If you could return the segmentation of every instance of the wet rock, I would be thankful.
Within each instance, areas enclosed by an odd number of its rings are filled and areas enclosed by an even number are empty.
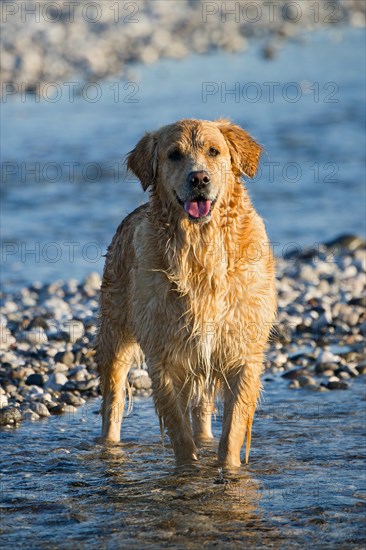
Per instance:
[[[42,388],[38,386],[30,386],[28,387],[27,387],[23,390],[21,390],[24,397],[31,401],[36,400],[42,397],[43,397],[44,392],[43,388]]]
[[[339,364],[338,363],[334,363],[331,362],[327,363],[320,363],[315,366],[315,371],[317,374],[321,374],[326,372],[328,371],[332,371],[332,373],[339,368]]]
[[[334,355],[332,352],[326,350],[322,350],[324,351],[320,352],[317,358],[317,364],[338,363],[340,360],[339,356]]]
[[[335,374],[338,375],[343,373],[344,374],[348,374],[350,378],[351,377],[353,378],[358,376],[359,374],[357,368],[350,365],[343,365],[341,368],[335,371]]]
[[[0,323],[0,350],[7,350],[12,347],[11,346],[15,344],[16,340],[13,336],[8,328],[2,323]]]
[[[316,386],[316,383],[314,379],[309,375],[302,375],[297,378],[298,383],[301,388],[312,386]]]
[[[49,368],[49,372],[54,373],[60,373],[65,374],[69,372],[69,368],[65,364],[56,362],[53,366],[51,364]]]
[[[326,370],[322,372],[323,376],[330,378],[331,377],[334,375],[334,371],[332,370]]]
[[[49,410],[45,404],[40,402],[36,402],[31,405],[31,409],[40,417],[46,417],[50,416]]]
[[[329,380],[326,386],[329,390],[336,390],[338,389],[343,390],[348,389],[349,386],[348,386],[347,382],[339,380],[335,381],[336,380]]]
[[[28,328],[30,330],[38,328],[42,328],[45,331],[49,329],[49,325],[46,319],[47,318],[45,318],[41,316],[37,316],[33,318],[33,319],[30,323]]]
[[[21,415],[20,410],[16,408],[11,406],[9,406],[0,410],[0,424],[1,426],[15,424],[21,421]]]
[[[330,249],[336,253],[342,249],[355,250],[364,249],[366,245],[365,239],[361,237],[349,234],[345,234],[324,243],[327,248]]]
[[[67,414],[72,415],[77,412],[77,410],[76,406],[69,404],[65,404],[64,407],[64,413]]]
[[[82,366],[78,366],[77,368],[73,369],[69,372],[69,380],[77,382],[82,382],[87,380],[91,377],[90,376],[86,368]]]
[[[44,377],[42,374],[35,373],[28,376],[25,383],[27,384],[25,385],[34,386],[32,385],[43,387],[45,382]]]
[[[266,59],[273,59],[277,57],[278,55],[278,47],[277,47],[273,44],[267,44],[267,45],[263,47],[262,54],[265,60]]]
[[[53,415],[59,415],[64,414],[66,405],[64,403],[60,403],[55,406],[51,406],[49,409],[50,414]]]
[[[64,352],[59,352],[55,354],[54,358],[56,362],[58,362],[62,363],[67,366],[70,367],[74,364],[75,359],[74,354],[70,351],[66,351]]]
[[[151,388],[152,384],[151,380],[148,375],[144,375],[146,376],[140,376],[133,379],[133,384],[136,389],[141,390],[148,390]]]
[[[85,399],[81,398],[81,397],[69,392],[62,392],[60,396],[60,400],[64,403],[68,405],[72,405],[76,407],[82,406],[86,403]]]
[[[51,389],[54,390],[58,390],[68,382],[68,378],[61,372],[57,372],[51,374],[47,383],[46,387]]]
[[[4,391],[3,393],[1,390],[0,395],[0,409],[2,409],[8,406],[8,398]]]
[[[62,339],[68,342],[73,343],[77,342],[81,338],[84,336],[85,332],[84,326],[82,322],[76,321],[72,321],[65,323],[64,328],[61,334]]]
[[[22,420],[31,421],[35,421],[39,420],[40,416],[37,413],[30,409],[27,409],[23,411],[21,415]]]
[[[366,364],[362,364],[364,365],[359,365],[355,367],[359,374],[362,375],[366,374]]]
[[[46,334],[43,328],[42,327],[38,327],[31,330],[25,331],[22,332],[19,336],[20,341],[22,341],[28,343],[32,346],[36,346],[38,345],[45,344],[46,343],[48,339]]]
[[[282,377],[287,379],[292,380],[299,378],[299,377],[307,374],[307,369],[300,367],[298,368],[292,369],[283,373],[282,376]]]

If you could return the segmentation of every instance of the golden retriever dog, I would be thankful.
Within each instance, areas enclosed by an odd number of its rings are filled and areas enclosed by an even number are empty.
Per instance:
[[[166,429],[179,464],[198,459],[197,448],[212,437],[211,422],[215,398],[219,392],[223,399],[223,427],[218,452],[219,463],[228,467],[240,467],[240,452],[246,436],[246,463],[249,455],[253,417],[260,392],[263,354],[276,313],[274,263],[263,221],[254,209],[241,180],[243,176],[254,177],[262,149],[244,130],[224,119],[209,121],[185,119],[145,135],[128,155],[127,166],[139,179],[144,190],[150,189],[149,202],[139,207],[122,221],[108,249],[101,291],[101,321],[97,341],[97,358],[103,398],[103,440],[119,442],[129,368],[144,356],[152,383],[153,397],[162,432]]]

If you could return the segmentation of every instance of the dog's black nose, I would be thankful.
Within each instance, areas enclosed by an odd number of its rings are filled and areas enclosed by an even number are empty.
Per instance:
[[[188,183],[195,189],[201,190],[205,189],[210,182],[210,177],[207,171],[203,170],[199,171],[190,172],[187,179]]]

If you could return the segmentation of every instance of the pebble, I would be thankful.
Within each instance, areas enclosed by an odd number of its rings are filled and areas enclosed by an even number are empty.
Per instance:
[[[8,350],[13,345],[17,342],[15,338],[11,333],[9,329],[2,323],[0,325],[0,350]]]
[[[330,390],[343,390],[348,389],[349,386],[348,386],[347,382],[338,380],[339,381],[328,381],[327,385],[325,386]]]
[[[77,395],[74,394],[70,392],[62,392],[60,396],[60,400],[64,403],[68,405],[72,405],[76,407],[86,404],[86,400]]]
[[[0,424],[5,425],[18,424],[23,418],[34,420],[54,414],[74,414],[78,407],[85,405],[87,399],[99,395],[99,379],[93,351],[97,324],[100,275],[92,274],[79,284],[76,280],[58,281],[48,285],[38,284],[2,298],[5,307],[2,314],[0,355],[3,369],[2,386],[0,390]],[[354,380],[366,373],[366,355],[364,350],[365,308],[364,292],[365,280],[360,284],[362,264],[358,255],[365,250],[364,240],[347,238],[349,242],[358,244],[354,250],[338,247],[334,262],[328,262],[326,244],[314,251],[310,250],[295,259],[277,258],[279,311],[278,323],[265,360],[267,378],[288,380],[290,389],[321,392],[344,390],[352,391]],[[144,397],[151,395],[151,380],[145,368],[133,367],[128,375],[133,395]],[[326,290],[319,291],[324,276],[332,275],[332,282]],[[354,266],[358,275],[342,278],[342,271]],[[321,329],[314,333],[314,325],[323,318],[325,322]]]
[[[37,413],[30,409],[27,409],[23,411],[21,416],[22,418],[22,420],[33,421],[39,420],[40,416]]]
[[[8,406],[8,398],[6,394],[4,393],[0,393],[0,409],[1,409]]]
[[[326,350],[322,350],[319,354],[317,358],[317,362],[318,364],[337,363],[339,362],[340,358],[332,353],[332,352]]]
[[[45,404],[40,402],[36,402],[31,405],[32,410],[40,417],[46,417],[50,416],[49,410]]]
[[[70,321],[64,324],[64,328],[62,332],[62,338],[69,342],[74,343],[76,342],[84,336],[85,331],[83,323],[79,321]]]
[[[318,375],[319,374],[331,371],[332,373],[339,368],[339,364],[337,363],[333,363],[329,362],[331,363],[319,363],[315,365],[315,371]]]
[[[149,376],[140,376],[135,378],[134,379],[134,387],[137,389],[144,390],[148,390],[151,388],[152,384],[151,379],[150,380]]]
[[[47,383],[47,388],[53,390],[58,390],[68,382],[68,378],[61,372],[56,372],[51,374]]]
[[[38,327],[31,330],[22,332],[21,337],[20,335],[21,340],[30,344],[33,346],[35,346],[46,343],[48,339],[46,334],[43,328],[42,327]]]
[[[302,375],[297,378],[297,382],[298,381],[300,387],[302,388],[310,386],[315,386],[316,384],[315,380],[309,375]]]
[[[74,354],[70,351],[67,351],[63,352],[57,352],[54,357],[55,361],[58,362],[62,363],[67,366],[70,367],[74,364],[75,359]]]
[[[21,418],[22,418],[21,413],[18,408],[12,407],[14,406],[11,406],[0,409],[0,425],[5,426],[3,425],[14,424],[20,422]]]
[[[38,386],[43,387],[45,382],[44,377],[42,374],[35,373],[28,376],[25,383],[30,386],[34,385]]]

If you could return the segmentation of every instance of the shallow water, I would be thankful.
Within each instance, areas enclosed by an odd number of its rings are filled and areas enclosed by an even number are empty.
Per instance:
[[[289,391],[281,378],[266,376],[265,397],[254,423],[252,450],[249,464],[236,471],[219,473],[216,463],[217,438],[220,432],[220,417],[214,421],[215,444],[204,449],[198,466],[177,470],[169,446],[163,451],[158,424],[151,400],[136,400],[132,415],[124,420],[122,444],[105,449],[93,441],[100,431],[99,400],[92,402],[72,416],[53,417],[41,423],[24,422],[18,430],[2,430],[1,470],[2,474],[2,536],[6,547],[49,548],[141,548],[146,546],[169,548],[236,548],[362,548],[365,539],[364,522],[366,491],[364,457],[365,392],[363,380],[352,381],[352,391],[319,393]]]
[[[44,282],[67,277],[81,278],[93,270],[102,270],[104,253],[120,220],[147,198],[136,181],[124,178],[121,160],[145,131],[184,117],[213,118],[228,116],[251,132],[265,147],[260,175],[255,182],[247,182],[256,207],[265,219],[276,256],[286,251],[286,243],[295,242],[301,246],[315,244],[345,232],[364,234],[364,92],[364,29],[338,29],[327,32],[308,34],[305,41],[286,43],[276,59],[267,62],[260,55],[258,45],[243,54],[215,52],[205,56],[193,55],[181,60],[163,60],[151,66],[133,68],[130,79],[138,88],[136,95],[130,96],[133,88],[124,89],[125,82],[100,82],[101,98],[94,104],[81,95],[69,100],[68,86],[62,87],[59,101],[37,103],[33,96],[11,98],[2,105],[4,181],[2,203],[3,284],[12,289],[40,280]],[[208,82],[216,89],[214,95],[202,95]],[[269,88],[273,89],[273,102],[270,97]],[[237,95],[228,93],[236,87]]]

